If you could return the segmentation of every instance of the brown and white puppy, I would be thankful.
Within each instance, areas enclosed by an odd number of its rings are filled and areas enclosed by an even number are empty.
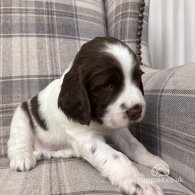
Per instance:
[[[142,144],[135,139],[127,128],[133,123],[139,122],[143,119],[145,111],[145,103],[143,95],[143,88],[141,78],[142,73],[135,55],[131,49],[124,43],[114,38],[99,37],[92,40],[83,45],[72,64],[64,73],[61,78],[55,80],[33,98],[19,105],[16,110],[11,125],[10,138],[8,144],[8,154],[10,161],[10,166],[12,170],[27,171],[36,166],[36,161],[44,157],[48,158],[55,157],[59,158],[82,157],[95,167],[104,177],[108,178],[113,185],[118,186],[120,190],[128,194],[161,195],[163,194],[160,188],[154,183],[145,183],[144,177],[136,168],[129,159],[129,158],[145,166],[152,167],[158,164],[162,164],[167,169],[162,171],[169,172],[169,166],[162,160],[147,151]],[[105,142],[105,137],[109,137],[120,149],[123,153],[115,150]]]

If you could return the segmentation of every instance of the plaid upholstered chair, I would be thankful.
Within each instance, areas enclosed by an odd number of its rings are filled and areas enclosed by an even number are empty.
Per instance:
[[[156,174],[155,169],[151,170],[139,165],[135,165],[149,178],[155,179],[164,190],[165,194],[181,195],[194,194],[195,190],[195,87],[195,64],[190,64],[160,71],[147,68],[150,64],[148,50],[147,30],[149,7],[149,1],[128,0],[25,0],[0,0],[0,7],[0,194],[19,195],[77,194],[119,194],[121,193],[99,174],[95,169],[82,159],[52,159],[39,161],[36,168],[28,172],[12,172],[9,168],[9,162],[7,156],[7,141],[9,137],[10,124],[14,110],[18,104],[32,97],[54,79],[59,77],[74,57],[83,43],[97,36],[113,36],[126,42],[136,52],[146,74],[143,77],[147,107],[146,117],[142,123],[134,126],[131,130],[144,145],[152,152],[159,155],[170,165],[172,175],[163,177]]]

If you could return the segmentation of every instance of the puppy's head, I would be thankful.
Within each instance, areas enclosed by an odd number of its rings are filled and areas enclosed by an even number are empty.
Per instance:
[[[136,56],[130,48],[124,43],[114,38],[99,37],[88,42],[83,45],[77,55],[70,70],[65,74],[58,100],[58,106],[69,118],[82,124],[89,125],[91,120],[95,121],[110,128],[119,128],[128,127],[129,123],[138,122],[143,118],[145,111],[145,102],[143,96],[143,88],[141,78],[142,72],[138,64]]]

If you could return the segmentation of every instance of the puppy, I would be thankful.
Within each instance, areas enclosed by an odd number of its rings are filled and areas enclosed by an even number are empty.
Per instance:
[[[35,167],[36,161],[44,157],[49,158],[54,157],[59,158],[82,157],[98,170],[104,177],[108,178],[113,185],[119,187],[120,190],[128,194],[161,195],[163,194],[162,190],[154,183],[146,183],[143,176],[132,163],[129,158],[143,165],[150,167],[160,164],[167,168],[163,171],[169,172],[169,167],[163,160],[147,151],[141,143],[137,139],[133,137],[128,128],[130,124],[139,122],[143,119],[146,107],[143,95],[144,93],[141,78],[142,73],[135,55],[131,49],[124,43],[114,38],[98,37],[84,44],[76,56],[74,61],[64,73],[61,78],[55,80],[33,98],[19,105],[16,110],[11,125],[10,138],[8,142],[8,156],[10,160],[10,168],[16,171],[27,171]],[[105,138],[109,138],[123,153],[114,149],[106,143]]]

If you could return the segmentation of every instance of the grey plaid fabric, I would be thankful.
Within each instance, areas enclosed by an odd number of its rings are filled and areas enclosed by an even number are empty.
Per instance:
[[[19,103],[32,97],[51,82],[55,78],[59,77],[74,57],[83,43],[97,36],[105,36],[108,34],[106,26],[105,13],[106,7],[103,0],[10,0],[0,0],[0,195],[8,194],[11,195],[38,195],[36,194],[46,195],[73,194],[71,195],[86,194],[120,194],[106,179],[102,178],[96,170],[83,160],[79,159],[55,159],[39,161],[36,168],[28,172],[23,173],[13,172],[9,169],[9,162],[7,158],[7,142],[9,135],[11,119],[15,108]],[[186,188],[175,181],[171,183],[164,183],[160,184],[167,194],[193,194]],[[144,167],[137,167],[149,177],[151,177],[150,170]],[[126,42],[133,43],[133,37]],[[176,170],[172,164],[172,170]],[[134,4],[139,2],[134,0]]]
[[[125,42],[135,51],[135,46],[137,27],[138,22],[137,22],[139,10],[139,2],[141,1],[135,0],[105,0],[105,4],[107,19],[108,34],[109,36],[113,36]],[[145,65],[150,66],[150,61],[148,47],[148,28],[149,6],[149,0],[145,0],[145,7],[143,24],[142,37],[141,45],[142,47],[142,56],[143,60],[142,60]]]
[[[8,169],[8,159],[0,159],[1,168],[0,171],[0,194],[2,195],[6,194],[13,195],[108,195],[121,194],[118,189],[112,186],[109,181],[101,177],[100,173],[98,172],[84,160],[73,158],[69,159],[59,159],[43,160],[39,162],[36,168],[28,172],[14,172]],[[183,186],[169,177],[163,176],[155,176],[157,177],[151,175],[151,170],[143,166],[134,163],[140,171],[146,175],[148,179],[154,180],[158,181],[159,180],[158,185],[162,187],[166,195],[193,195],[193,193]],[[164,182],[161,181],[164,179]]]
[[[62,74],[64,70],[74,58],[75,55],[83,43],[97,36],[106,36],[107,32],[105,26],[104,4],[101,0],[92,1],[88,0],[57,0],[53,1],[45,0],[0,0],[0,95],[0,157],[4,157],[7,152],[7,143],[11,119],[15,108],[18,104],[32,97],[50,83],[54,79],[58,77]]]
[[[195,192],[195,64],[190,64],[165,70],[157,71],[153,71],[144,75],[143,79],[145,91],[145,97],[147,104],[146,115],[144,121],[133,130],[133,132],[142,143],[152,152],[162,157],[171,167],[171,177],[176,178],[183,177],[183,181],[182,184],[186,186],[190,189]],[[145,73],[149,70],[145,68]]]

